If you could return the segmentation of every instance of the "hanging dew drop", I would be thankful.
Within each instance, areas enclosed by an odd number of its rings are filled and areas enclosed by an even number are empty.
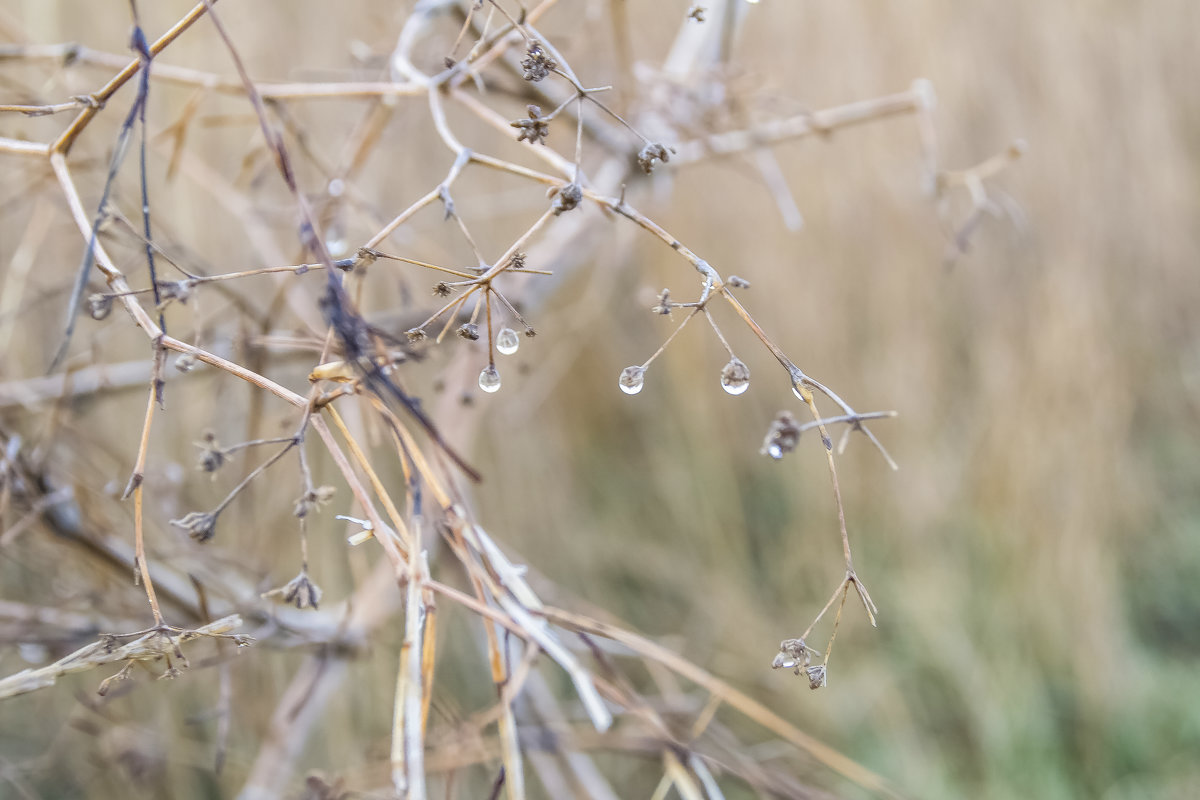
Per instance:
[[[505,355],[511,355],[517,352],[520,344],[519,338],[516,332],[512,328],[505,327],[500,330],[495,341],[495,345],[498,352]]]
[[[735,357],[721,370],[721,386],[729,395],[739,395],[748,390],[750,381],[750,370],[745,364]]]
[[[642,389],[644,384],[644,369],[639,366],[631,366],[625,368],[622,372],[619,379],[619,386],[622,391],[627,394],[632,395],[639,393]]]
[[[767,447],[767,452],[770,457],[776,460],[780,460],[783,455],[783,450],[781,446],[777,444],[772,444]]]
[[[481,371],[478,382],[480,387],[484,392],[491,393],[498,391],[501,385],[501,377],[494,365],[490,365]]]

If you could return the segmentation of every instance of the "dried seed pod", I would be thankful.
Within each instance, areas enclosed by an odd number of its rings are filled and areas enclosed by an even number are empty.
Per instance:
[[[669,289],[664,288],[659,295],[657,304],[650,309],[653,313],[661,315],[669,315],[674,305],[671,301]]]
[[[802,431],[790,411],[785,410],[780,412],[772,423],[766,435],[760,452],[777,460],[782,458],[785,454],[791,452],[796,448]]]
[[[294,604],[298,609],[312,608],[317,610],[323,591],[310,579],[305,571],[301,571],[298,575],[283,587],[283,595],[286,602]]]
[[[457,329],[457,333],[461,338],[476,342],[480,337],[478,326],[473,323],[465,323]]]
[[[526,57],[520,62],[523,70],[523,76],[526,81],[535,82],[541,81],[557,68],[557,64],[544,50],[540,42],[531,40],[526,51]]]
[[[198,460],[198,468],[209,473],[214,473],[223,466],[226,461],[227,457],[212,431],[206,431],[201,442],[194,443],[201,451]]]
[[[191,538],[201,543],[211,540],[215,532],[216,515],[209,512],[191,512],[179,519],[171,520],[170,524],[186,531]]]
[[[638,154],[637,159],[638,165],[644,172],[648,174],[652,172],[656,162],[667,163],[669,160],[669,150],[662,143],[647,143]]]
[[[577,207],[581,201],[583,196],[581,186],[577,183],[572,182],[567,184],[557,191],[555,197],[552,208],[556,216],[573,209]]]

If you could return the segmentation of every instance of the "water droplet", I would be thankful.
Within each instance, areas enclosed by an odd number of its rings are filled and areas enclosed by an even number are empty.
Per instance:
[[[782,458],[783,454],[783,450],[781,446],[777,444],[770,444],[767,449],[768,455],[774,459],[778,460]]]
[[[631,395],[636,394],[642,390],[644,383],[644,369],[639,366],[631,366],[625,368],[620,375],[619,382],[620,389],[625,393]]]
[[[497,336],[495,344],[498,352],[505,355],[509,355],[514,354],[518,350],[520,343],[517,333],[511,328],[505,327],[500,330]]]
[[[343,227],[339,224],[333,222],[326,230],[325,246],[331,256],[336,258],[342,256],[347,252],[348,244]]]
[[[501,385],[501,377],[494,365],[490,365],[481,371],[478,382],[480,387],[484,392],[491,393],[498,391]]]
[[[796,397],[802,401],[804,401],[804,398],[800,391],[798,386],[793,385],[792,392]]]
[[[749,389],[750,375],[749,369],[745,364],[735,357],[726,364],[721,373],[721,384],[724,390],[731,395],[740,395]]]

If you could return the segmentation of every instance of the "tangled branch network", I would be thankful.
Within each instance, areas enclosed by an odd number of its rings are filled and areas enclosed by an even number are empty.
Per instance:
[[[815,689],[826,685],[834,641],[851,591],[875,625],[877,608],[854,566],[836,458],[857,432],[896,466],[868,423],[896,415],[889,411],[860,412],[797,364],[742,303],[750,281],[721,271],[627,200],[626,187],[702,161],[769,152],[777,144],[907,115],[917,121],[928,188],[943,213],[953,251],[962,252],[983,214],[1006,212],[988,181],[1022,151],[1019,143],[967,170],[941,170],[932,126],[933,92],[926,80],[893,94],[797,115],[702,130],[704,115],[722,106],[721,93],[694,90],[719,84],[748,4],[729,0],[679,9],[679,33],[662,69],[635,79],[624,57],[617,87],[593,86],[538,24],[562,2],[421,0],[403,22],[375,81],[256,82],[222,13],[241,0],[204,0],[162,32],[144,30],[135,0],[130,0],[132,58],[73,45],[0,45],[0,60],[73,72],[110,70],[111,78],[93,93],[0,106],[0,114],[72,118],[50,139],[0,138],[0,157],[48,170],[79,234],[83,257],[70,281],[51,374],[0,384],[0,405],[31,409],[117,383],[146,385],[145,410],[124,498],[132,503],[132,551],[105,539],[108,557],[134,571],[149,605],[150,625],[133,633],[106,635],[59,661],[0,680],[0,698],[48,687],[61,675],[111,664],[119,669],[100,689],[134,678],[131,667],[166,662],[165,675],[178,677],[189,663],[183,650],[211,640],[223,659],[254,641],[237,630],[251,620],[261,637],[285,633],[352,650],[401,612],[404,638],[397,659],[388,774],[399,796],[423,799],[438,776],[471,766],[495,765],[493,796],[525,797],[529,762],[547,787],[554,779],[543,761],[528,758],[526,725],[560,730],[581,719],[612,742],[651,741],[663,767],[659,798],[675,787],[683,797],[721,797],[721,783],[735,780],[776,796],[793,796],[786,778],[750,757],[726,758],[734,734],[715,717],[723,706],[761,726],[831,770],[871,790],[889,791],[879,777],[816,741],[752,698],[648,638],[587,616],[546,605],[476,515],[467,490],[481,476],[445,433],[454,417],[429,410],[427,392],[406,387],[404,367],[450,337],[487,344],[448,354],[447,376],[468,370],[482,392],[495,393],[504,385],[503,361],[533,335],[540,304],[596,235],[588,206],[625,221],[672,250],[696,287],[681,301],[664,288],[652,311],[678,321],[659,348],[615,377],[621,393],[639,395],[659,357],[693,319],[702,318],[728,357],[718,383],[731,396],[746,392],[751,375],[714,318],[720,304],[773,356],[802,409],[781,411],[764,434],[763,455],[781,460],[814,430],[825,458],[843,556],[840,581],[806,629],[787,631],[771,666],[793,670]],[[201,471],[214,474],[247,453],[269,452],[214,506],[162,520],[149,498],[155,423],[169,395],[168,368],[186,372],[203,366],[256,388],[261,400],[291,409],[288,434],[223,445],[215,434],[195,431]],[[197,603],[181,571],[155,556],[149,532],[175,529],[208,550],[237,546],[223,536],[222,516],[269,471],[293,461],[300,477],[293,513],[298,531],[297,577],[265,592],[216,570],[205,577],[208,606]],[[471,717],[473,749],[431,726],[440,604],[452,604],[482,623],[481,658],[495,691],[495,703]],[[207,300],[230,300],[246,322],[262,323],[247,287],[272,279],[289,281],[280,301],[308,328],[308,337],[283,343],[308,361],[310,386],[301,393],[274,379],[271,360],[240,358],[197,309]],[[204,262],[204,242],[181,243],[176,220],[160,219],[148,174],[164,165],[213,191],[244,223],[261,259],[241,271],[217,271]],[[304,666],[281,698],[269,732],[246,775],[242,797],[274,797],[288,786],[302,743],[343,671],[313,661]],[[286,193],[273,225],[252,213],[251,203],[188,149],[188,138],[210,105],[231,100],[253,115],[259,136],[243,159]],[[385,210],[358,187],[368,159],[396,118],[420,120],[434,135],[421,158],[446,164],[443,178],[407,207]],[[341,505],[353,545],[379,548],[380,567],[356,589],[344,618],[330,618],[308,560],[308,525],[330,505]],[[469,220],[474,194],[455,195],[467,174],[497,172],[538,189],[540,208],[506,246],[490,250]],[[708,697],[683,731],[656,705],[632,690],[612,654],[665,668],[701,688]],[[433,275],[437,308],[396,325],[362,311],[390,268]],[[73,335],[83,312],[109,326],[141,329],[150,353],[127,364],[92,365]],[[293,110],[304,103],[360,103],[361,115],[334,161],[314,150]],[[20,438],[5,431],[4,477],[37,512],[69,501],[22,451]],[[88,202],[78,179],[92,164],[73,148],[119,110],[117,93],[128,84],[135,96],[118,127],[99,192]],[[424,210],[439,210],[454,245],[473,254],[468,267],[417,257],[410,244]],[[581,735],[556,737],[574,781],[596,797],[617,797]],[[169,63],[172,47],[208,24],[224,46],[210,72]],[[315,480],[307,447],[315,432],[351,498]],[[191,91],[174,121],[157,132],[147,120],[162,92]],[[779,169],[768,156],[758,162],[785,219],[798,216]],[[610,7],[619,52],[628,53],[626,2]],[[559,699],[547,687],[553,664],[569,679],[574,696]],[[949,218],[952,194],[965,193],[972,208],[964,223]],[[836,609],[820,650],[808,642],[831,609]],[[466,146],[464,134],[493,142],[496,155]],[[121,189],[120,175],[138,174],[136,200]],[[353,246],[350,230],[368,223],[374,231]],[[384,464],[405,476],[401,486],[383,478]],[[60,534],[83,537],[59,514]],[[296,607],[285,617],[270,604],[279,601]],[[439,540],[451,557],[430,558]],[[384,598],[402,589],[398,610]]]

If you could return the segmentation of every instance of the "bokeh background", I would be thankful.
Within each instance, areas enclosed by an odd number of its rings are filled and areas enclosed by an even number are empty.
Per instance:
[[[531,570],[549,603],[612,614],[729,680],[914,797],[1185,798],[1200,795],[1200,590],[1200,247],[1200,98],[1193,89],[1200,13],[1192,1],[1073,3],[923,0],[900,4],[765,1],[750,8],[724,79],[736,100],[725,123],[823,108],[905,89],[915,77],[933,81],[941,165],[964,168],[1025,139],[1026,155],[988,184],[1012,213],[983,219],[966,251],[950,259],[943,218],[925,190],[916,120],[904,116],[773,148],[806,224],[790,231],[751,157],[665,169],[632,189],[631,200],[721,271],[750,280],[744,303],[796,362],[861,410],[896,409],[900,417],[873,426],[902,467],[893,473],[862,439],[853,439],[840,471],[857,568],[881,609],[877,630],[849,603],[825,691],[769,667],[777,642],[804,629],[842,575],[836,517],[817,440],[777,464],[757,452],[768,423],[781,408],[799,409],[781,369],[728,314],[717,318],[754,377],[748,394],[730,398],[717,387],[724,351],[697,322],[648,371],[645,391],[627,398],[615,386],[620,368],[646,359],[672,327],[647,310],[663,286],[683,300],[696,291],[694,272],[658,241],[587,208],[597,232],[532,316],[540,336],[524,344],[502,392],[462,405],[463,375],[444,354],[413,368],[412,384],[428,387],[488,478],[475,494],[480,518]],[[213,670],[141,687],[127,698],[96,706],[94,673],[0,706],[1,797],[226,796],[239,785],[298,650],[265,646],[241,655],[233,669],[237,700],[225,776],[211,777]],[[243,99],[207,96],[177,174],[168,179],[169,142],[156,139],[151,166],[158,231],[192,262],[215,271],[297,258],[286,198],[255,139],[255,122]],[[0,381],[37,378],[50,359],[81,243],[44,164],[0,153],[0,267],[8,276],[34,250],[17,303],[5,288]],[[327,80],[380,75],[409,3],[224,2],[218,6],[258,80]],[[2,409],[2,424],[72,484],[91,526],[129,537],[129,510],[112,499],[129,473],[145,404],[138,383],[65,403]],[[206,374],[176,377],[153,444],[154,553],[166,562],[194,557],[164,520],[220,499],[232,484],[193,473],[194,441],[209,427],[225,442],[287,428],[294,419],[234,382]],[[385,773],[397,623],[347,666],[351,674],[303,750],[302,764],[341,777]],[[36,525],[4,544],[0,599],[98,614],[115,624],[145,614],[126,573],[101,569]],[[426,106],[401,99],[346,204],[322,207],[353,244],[440,180],[451,158],[431,137]],[[627,2],[632,67],[618,63],[607,2],[561,2],[541,26],[591,84],[614,83],[660,65],[688,4]],[[255,324],[227,296],[203,295],[168,320],[230,345],[300,391],[310,362],[271,351],[253,336],[298,328],[320,281],[263,282]],[[265,588],[294,575],[294,475],[281,472],[231,509],[227,565]],[[124,54],[130,21],[125,1],[1,0],[0,37],[13,44],[70,42]],[[500,251],[544,206],[543,191],[510,177],[469,173],[455,198],[486,250]],[[367,104],[340,99],[287,106],[307,138],[302,180],[317,193]],[[0,62],[2,102],[55,101],[99,87],[112,71],[9,57]],[[349,550],[330,513],[314,529],[315,575],[333,606],[368,572],[373,555]],[[103,324],[81,321],[74,364],[143,359],[145,346],[119,313]],[[451,635],[440,668],[462,692],[438,702],[450,717],[488,695],[478,655]],[[72,153],[92,205],[130,87]],[[429,260],[471,260],[434,209],[392,245]],[[232,76],[233,71],[209,25],[200,22],[162,60]],[[392,271],[372,299],[377,314],[427,300],[427,276]],[[27,631],[0,650],[4,675],[87,641],[30,644]],[[151,104],[151,134],[165,130],[190,100],[191,88],[162,85]],[[48,141],[67,119],[3,115],[0,135]],[[141,5],[146,30],[159,32],[189,7],[176,1]],[[127,167],[117,193],[129,214],[136,210],[136,175]],[[431,34],[429,53],[442,56],[455,35],[452,24]],[[654,772],[630,779],[628,796],[649,796]],[[511,153],[480,129],[467,145]],[[137,241],[112,244],[135,271]],[[332,483],[336,474],[312,447],[317,470]],[[965,207],[957,196],[947,213],[961,223]]]

